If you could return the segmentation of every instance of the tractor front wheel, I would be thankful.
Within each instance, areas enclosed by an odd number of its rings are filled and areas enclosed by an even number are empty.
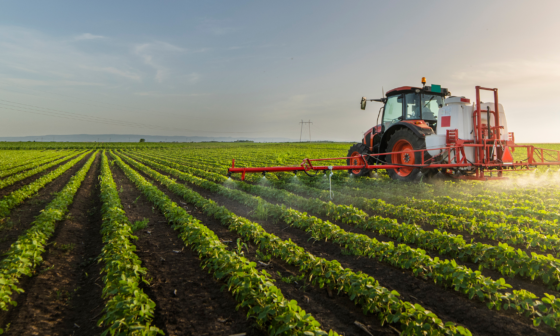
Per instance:
[[[349,150],[347,157],[347,165],[361,166],[366,164],[361,154],[370,154],[367,147],[361,143],[355,143]],[[365,176],[369,174],[370,170],[364,167],[365,168],[353,169],[347,171],[354,176]]]
[[[385,155],[387,164],[401,165],[401,168],[387,169],[387,172],[392,179],[403,181],[413,181],[417,179],[421,171],[421,168],[411,167],[408,165],[421,164],[422,160],[421,156],[421,152],[412,152],[415,150],[426,149],[425,141],[417,136],[410,130],[406,128],[399,129],[389,139],[386,152],[399,152]]]

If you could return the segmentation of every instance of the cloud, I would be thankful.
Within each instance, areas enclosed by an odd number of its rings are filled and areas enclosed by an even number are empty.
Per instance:
[[[138,92],[134,93],[135,95],[147,97],[167,98],[172,97],[193,97],[206,96],[207,94],[194,93],[190,94],[182,93],[165,93],[153,91],[148,91],[146,92]]]
[[[132,71],[123,70],[117,69],[113,67],[90,67],[82,66],[82,68],[91,70],[96,71],[103,72],[116,75],[119,76],[137,81],[141,81],[141,75]]]
[[[0,60],[0,71],[4,76],[13,80],[20,78],[19,85],[42,85],[42,83],[52,83],[52,85],[66,85],[66,83],[93,83],[110,87],[129,83],[130,81],[141,82],[143,75],[138,63],[122,45],[111,44],[108,40],[97,46],[95,52],[89,50],[83,50],[83,46],[74,42],[78,40],[105,39],[104,37],[87,33],[71,38],[64,36],[59,37],[51,36],[35,30],[11,26],[0,26],[0,49],[2,53]]]
[[[151,67],[156,71],[154,78],[158,83],[162,83],[168,76],[170,72],[167,66],[162,65],[161,59],[162,60],[170,53],[182,53],[187,51],[187,50],[166,42],[158,41],[155,42],[139,44],[134,47],[134,54],[141,58],[145,64]]]
[[[198,26],[198,29],[204,32],[205,32],[209,33],[213,35],[220,36],[232,33],[232,32],[236,31],[236,29],[232,27],[226,26],[223,22],[216,20],[210,19],[206,19],[203,23]]]
[[[187,80],[192,84],[194,84],[198,82],[201,76],[198,73],[194,72],[196,73],[192,73],[188,75],[187,76]]]
[[[197,72],[184,68],[184,55],[204,53],[209,49],[195,47],[191,50],[163,41],[153,41],[133,44],[88,33],[68,36],[52,36],[39,31],[20,27],[0,25],[0,49],[2,53],[0,60],[0,73],[6,77],[40,81],[42,83],[51,81],[57,85],[63,85],[64,81],[73,81],[79,83],[105,83],[105,88],[118,87],[127,87],[131,84],[144,83],[142,85],[161,84],[172,79],[176,82],[193,85],[198,82],[202,76]],[[97,40],[94,50],[90,45],[75,41]],[[146,81],[146,78],[153,78],[153,81]],[[152,88],[139,90],[150,91]]]
[[[94,35],[89,33],[85,33],[80,35],[79,35],[74,38],[74,39],[78,41],[81,40],[87,40],[102,39],[106,37],[99,35]]]
[[[477,65],[476,69],[468,72],[464,71],[457,71],[451,75],[451,79],[459,83],[488,83],[494,86],[528,85],[548,83],[556,83],[560,78],[560,59],[556,60],[546,60],[542,59],[538,61],[524,60],[513,60],[489,63]]]
[[[14,86],[24,86],[28,87],[39,86],[92,86],[102,86],[105,84],[101,83],[77,81],[60,80],[56,81],[50,80],[40,80],[32,79],[16,78],[4,77],[0,75],[2,85],[7,87]]]

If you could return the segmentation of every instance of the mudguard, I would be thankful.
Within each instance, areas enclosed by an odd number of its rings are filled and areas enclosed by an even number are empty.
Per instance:
[[[384,132],[380,142],[380,152],[386,152],[386,146],[389,139],[392,134],[397,130],[405,127],[410,129],[415,135],[422,139],[428,135],[434,134],[433,129],[426,124],[423,120],[407,120],[398,122],[392,125]]]

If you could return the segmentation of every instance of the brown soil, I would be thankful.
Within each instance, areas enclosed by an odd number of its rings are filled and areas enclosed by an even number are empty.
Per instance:
[[[89,155],[78,162],[72,167],[38,191],[36,195],[28,199],[12,210],[10,217],[3,219],[3,227],[0,225],[0,261],[3,257],[2,254],[8,250],[12,243],[16,241],[21,234],[30,227],[35,218],[55,196],[55,193],[61,190],[75,173],[83,166],[89,157]],[[52,167],[49,171],[56,169],[56,167]],[[20,189],[19,183],[15,189]]]
[[[6,170],[9,170],[36,162],[46,159],[42,157],[36,157],[34,159],[16,166],[11,167]],[[10,174],[1,177],[1,179],[7,178],[13,175],[19,174],[25,172],[29,170],[37,167],[37,165],[36,165],[29,168]],[[71,156],[69,155],[53,158],[48,162],[44,162],[44,163],[40,165],[48,164],[50,162],[58,160],[64,158],[64,157],[68,158]]]
[[[20,285],[26,292],[15,297],[18,306],[0,314],[0,327],[10,326],[7,335],[100,335],[105,329],[96,326],[104,306],[101,296],[102,287],[101,264],[96,263],[102,247],[100,230],[101,222],[98,176],[100,157],[98,156],[71,205],[69,218],[59,223],[44,255],[44,261],[33,277],[24,277]],[[131,222],[148,219],[149,225],[136,233],[139,239],[135,243],[142,265],[147,268],[150,285],[142,285],[143,289],[156,304],[154,323],[168,335],[229,335],[240,333],[251,335],[265,335],[254,324],[254,319],[246,319],[246,309],[235,310],[237,303],[227,290],[222,290],[223,283],[201,268],[201,260],[177,236],[177,232],[171,229],[164,217],[134,186],[115,165],[112,170],[123,205]],[[291,239],[311,253],[329,260],[338,260],[342,266],[369,274],[387,288],[397,290],[403,300],[418,303],[437,314],[444,321],[453,321],[465,326],[475,335],[541,335],[558,333],[545,326],[534,328],[530,319],[508,312],[489,310],[483,302],[468,299],[464,295],[413,276],[410,272],[370,259],[344,255],[339,246],[328,242],[315,241],[307,234],[286,224],[255,220],[267,230],[283,239]],[[357,321],[369,326],[370,332],[375,335],[398,335],[394,325],[381,327],[376,316],[366,315],[343,294],[337,295],[301,282],[286,283],[280,278],[300,275],[298,270],[274,258],[267,264],[258,263],[258,267],[266,269],[287,299],[295,299],[301,307],[314,316],[326,330],[332,329],[343,335],[367,335],[353,323]],[[30,224],[39,212],[67,182],[71,176],[85,163],[86,158],[40,191],[13,211],[12,219],[17,225],[11,230],[0,231],[0,251],[4,251]],[[166,194],[212,230],[233,250],[237,248],[236,241],[239,237],[216,220],[206,216],[161,185],[155,184]],[[250,209],[238,203],[193,185],[186,184],[207,198],[215,201],[241,216],[251,218]],[[514,278],[506,280],[516,288],[529,289],[538,295],[548,291],[540,282]],[[249,242],[243,250],[246,257],[255,262],[260,261],[255,246]],[[360,233],[386,241],[391,240],[335,221],[345,230]],[[485,270],[485,274],[496,278],[501,276],[496,272]],[[48,172],[44,172],[21,182],[28,183]],[[477,265],[465,264],[472,268]]]
[[[49,242],[48,248],[43,255],[44,260],[33,277],[22,279],[21,286],[26,291],[17,297],[18,305],[6,313],[0,314],[0,325],[11,324],[7,335],[78,335],[99,334],[102,330],[95,327],[95,322],[89,320],[97,313],[96,306],[102,307],[101,290],[90,281],[98,276],[98,267],[91,267],[91,260],[99,255],[101,243],[99,232],[101,219],[99,213],[99,196],[97,180],[100,159],[98,155],[76,195],[70,208],[67,219],[57,224],[56,230]],[[53,182],[64,186],[63,179],[59,178]]]
[[[471,234],[467,231],[450,228],[447,228],[443,230],[452,234],[458,235],[462,235],[464,240],[470,242],[477,243],[481,243],[491,245],[497,245],[500,241],[494,240],[486,237],[482,237],[478,234]],[[527,248],[525,244],[510,245],[525,252],[530,255],[533,252],[540,254],[547,254],[547,253],[538,248]],[[399,223],[405,222],[407,221],[398,217],[390,215],[386,215],[369,210],[364,210],[367,214],[372,215],[377,215],[398,220]],[[425,231],[432,231],[438,228],[434,225],[421,222],[422,223],[415,223],[418,225]],[[341,204],[338,202],[334,201],[334,203]],[[415,208],[413,205],[411,208]]]
[[[257,221],[269,232],[275,234],[283,239],[291,239],[307,251],[330,260],[338,260],[343,266],[369,274],[387,288],[396,290],[400,293],[403,300],[421,304],[425,308],[434,312],[444,321],[453,321],[466,326],[475,335],[522,335],[557,334],[554,330],[545,326],[535,328],[530,320],[516,314],[508,312],[489,310],[485,303],[469,299],[463,295],[452,290],[443,288],[429,281],[414,277],[411,272],[403,270],[375,260],[343,255],[339,246],[329,242],[309,241],[309,234],[302,234],[301,230],[287,226],[283,223],[276,225],[268,221]],[[225,206],[238,215],[250,218],[250,209],[219,195],[213,194],[197,186],[189,184],[187,185],[205,197],[212,199]],[[357,230],[346,225],[345,230]]]
[[[134,243],[137,247],[137,254],[148,271],[149,286],[144,286],[144,290],[156,304],[154,324],[164,331],[166,335],[230,335],[245,332],[249,335],[263,335],[264,333],[254,327],[253,320],[246,320],[246,311],[236,311],[236,302],[226,289],[222,291],[223,283],[214,279],[211,274],[201,268],[201,261],[196,254],[178,238],[178,233],[169,226],[165,218],[141,193],[118,168],[114,167],[113,174],[124,207],[130,222],[146,219],[150,219],[148,227],[137,232],[138,240]]]
[[[383,327],[371,316],[364,316],[361,310],[347,296],[328,295],[325,289],[316,288],[310,285],[302,283],[294,283],[288,284],[282,281],[277,272],[281,273],[282,277],[296,276],[300,274],[298,270],[280,260],[273,258],[268,266],[264,267],[274,280],[276,285],[288,300],[296,300],[305,311],[312,314],[320,323],[324,330],[334,330],[343,335],[365,335],[365,332],[355,325],[355,320],[368,326],[375,335],[396,335],[396,331],[387,326]],[[223,241],[231,241],[230,245],[232,249],[237,248],[236,241],[240,236],[230,231],[217,220],[207,216],[171,192],[165,187],[155,183],[168,197],[178,204],[184,206],[195,217],[214,232]],[[248,250],[244,255],[251,260],[257,262],[255,245],[247,244]],[[149,180],[147,176],[140,172],[143,176]],[[264,266],[259,264],[260,269]]]
[[[4,188],[0,189],[0,198],[7,195],[13,191],[18,189],[26,185],[31,183],[41,177],[49,173],[65,163],[69,160],[77,156],[76,154],[71,157],[67,157],[67,160],[64,161],[41,172],[34,175],[28,177],[11,185]],[[17,172],[20,173],[22,172]],[[5,178],[7,177],[2,177]]]
[[[546,293],[558,296],[559,292],[549,286],[544,284],[541,279],[531,280],[520,276],[508,277],[495,270],[489,269],[483,269],[482,274],[493,279],[505,278],[508,284],[512,285],[512,290],[524,289],[529,291],[540,297],[544,297]],[[353,232],[366,235],[371,238],[374,238],[380,241],[387,242],[391,242],[398,244],[403,243],[386,236],[384,236],[371,231],[366,231],[351,225],[345,224],[339,221],[335,221],[325,216],[319,215],[313,213],[311,214],[325,221],[329,221],[339,226],[349,232]],[[445,255],[440,254],[435,251],[429,250],[425,250],[428,255],[442,259],[453,259]],[[456,260],[459,265],[464,265],[473,270],[478,270],[479,265],[471,262],[467,262]],[[470,243],[472,235],[466,235],[458,230],[444,230],[448,232],[459,235],[462,234],[464,239]],[[427,231],[433,230],[436,227],[426,224],[420,224],[421,228]],[[484,239],[486,244],[493,245],[497,245],[497,242],[488,239]],[[415,244],[407,243],[405,244],[413,248],[421,248]],[[370,211],[365,211],[370,215],[381,215]],[[271,199],[265,198],[270,202],[276,204],[280,204]],[[404,220],[398,219],[398,223],[404,223]],[[304,210],[295,207],[295,209],[305,212]],[[300,196],[306,197],[305,195],[294,193]],[[394,218],[390,216],[384,216],[388,218]],[[521,249],[526,251],[530,254],[526,249]]]

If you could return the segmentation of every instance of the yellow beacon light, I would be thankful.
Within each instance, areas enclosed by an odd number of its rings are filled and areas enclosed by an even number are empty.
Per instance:
[[[426,83],[426,78],[424,77],[422,77],[422,81],[421,81],[424,86]]]

